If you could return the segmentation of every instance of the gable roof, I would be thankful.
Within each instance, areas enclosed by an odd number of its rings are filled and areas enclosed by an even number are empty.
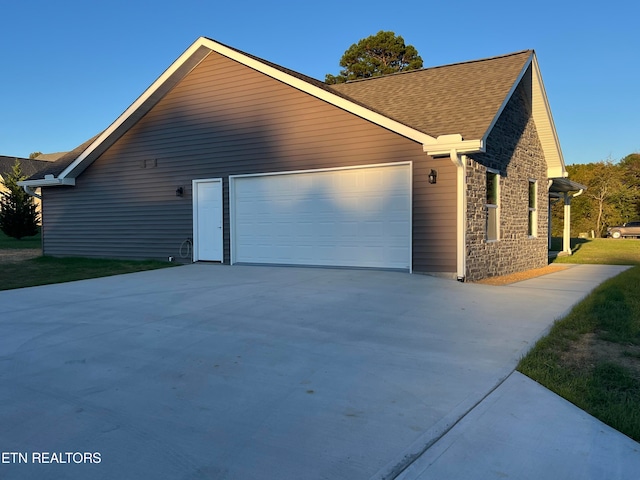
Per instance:
[[[215,52],[392,131],[422,144],[424,151],[431,155],[448,155],[453,148],[460,154],[484,151],[488,134],[520,81],[529,67],[533,69],[532,79],[533,113],[549,166],[549,176],[566,177],[563,159],[534,52],[530,50],[488,59],[420,70],[338,85],[330,85],[204,37],[200,37],[122,114],[105,130],[59,159],[40,176],[35,177],[23,183],[33,186],[74,185],[76,177],[112,145],[209,54]],[[542,140],[544,134],[549,140]]]

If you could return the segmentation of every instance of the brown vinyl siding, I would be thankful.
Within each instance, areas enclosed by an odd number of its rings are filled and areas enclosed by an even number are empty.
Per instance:
[[[178,257],[181,243],[192,236],[192,179],[223,178],[224,236],[224,262],[229,263],[229,175],[312,169],[411,161],[413,165],[413,262],[415,271],[455,272],[455,169],[449,160],[432,160],[424,154],[421,145],[215,53],[211,54],[76,179],[76,186],[45,188],[45,255],[166,259],[169,255]],[[429,168],[438,168],[439,174],[437,185],[427,184]],[[184,197],[177,197],[175,193],[177,187],[184,187]]]
[[[456,167],[448,157],[413,163],[413,259],[415,271],[421,271],[420,267],[424,265],[428,272],[451,273],[456,272]],[[429,184],[428,177],[431,169],[438,170],[437,184]]]

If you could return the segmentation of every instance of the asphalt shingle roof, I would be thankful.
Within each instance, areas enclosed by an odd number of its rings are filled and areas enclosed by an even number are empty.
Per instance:
[[[446,134],[461,134],[464,139],[480,139],[484,136],[533,51],[527,50],[497,57],[407,72],[333,85],[332,89],[355,101],[368,106],[380,113],[401,123],[434,137]]]
[[[4,177],[6,174],[11,173],[16,160],[19,160],[22,172],[26,177],[30,177],[39,173],[52,164],[52,162],[8,156],[0,156],[0,176]]]

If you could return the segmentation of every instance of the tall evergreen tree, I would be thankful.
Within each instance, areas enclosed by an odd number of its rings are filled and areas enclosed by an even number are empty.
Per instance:
[[[26,179],[22,172],[19,160],[17,159],[12,168],[12,172],[1,182],[8,191],[0,193],[0,229],[7,235],[19,239],[37,234],[39,217],[37,213],[35,204],[32,197],[25,192],[16,182]]]

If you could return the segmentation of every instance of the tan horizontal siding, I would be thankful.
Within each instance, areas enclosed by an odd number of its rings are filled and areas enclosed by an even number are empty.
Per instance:
[[[414,269],[418,271],[455,271],[455,208],[454,201],[455,170],[450,161],[429,159],[422,151],[421,145],[221,56],[212,53],[118,141],[98,158],[78,179],[74,188],[48,188],[45,197],[45,250],[47,254],[129,258],[165,258],[178,255],[181,243],[192,236],[192,179],[223,178],[224,234],[224,259],[229,261],[229,175],[315,169],[411,161],[414,167],[413,224]],[[430,167],[439,169],[438,185],[429,185],[426,180]],[[175,197],[175,189],[184,187],[184,197]]]

